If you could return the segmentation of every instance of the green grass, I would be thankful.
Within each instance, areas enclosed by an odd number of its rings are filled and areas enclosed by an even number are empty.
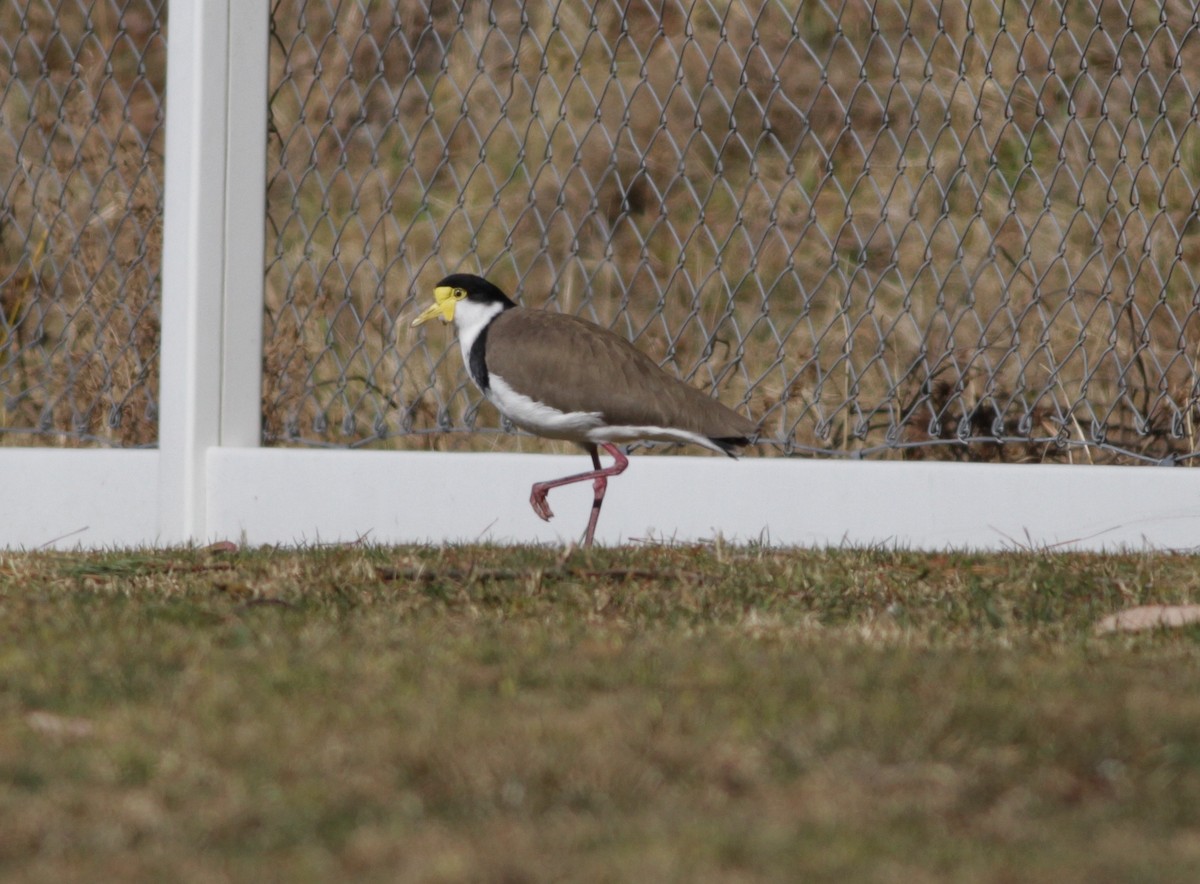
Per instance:
[[[1131,604],[1196,600],[1200,574],[1191,558],[1159,556],[929,555],[880,551],[782,552],[716,545],[564,553],[549,549],[339,548],[281,551],[0,555],[0,876],[11,881],[178,880],[469,880],[1188,881],[1200,874],[1200,630],[1098,637],[1096,620]]]

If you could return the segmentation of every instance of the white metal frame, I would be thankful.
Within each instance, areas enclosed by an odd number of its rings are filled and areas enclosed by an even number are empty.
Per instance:
[[[207,537],[207,451],[222,446],[259,444],[260,424],[267,89],[268,3],[239,0],[176,1],[170,4],[168,65],[165,203],[159,441],[159,541],[171,543]]]
[[[268,19],[266,0],[174,0],[170,3],[159,444],[158,450],[83,450],[0,448],[0,548],[169,545],[227,539],[255,544],[369,541],[382,543],[431,541],[564,542],[578,538],[584,526],[592,492],[588,485],[559,489],[550,500],[559,517],[549,524],[539,521],[526,502],[530,483],[581,470],[585,457],[260,449]],[[599,542],[725,540],[811,545],[880,545],[921,548],[1195,549],[1200,543],[1200,469],[745,459],[738,463],[715,457],[636,457],[625,475],[612,481],[597,535]]]

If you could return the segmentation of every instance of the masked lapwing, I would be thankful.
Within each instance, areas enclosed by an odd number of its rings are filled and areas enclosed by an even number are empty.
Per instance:
[[[591,546],[608,479],[624,472],[629,461],[616,444],[642,440],[693,443],[734,457],[736,449],[749,443],[757,428],[751,420],[674,377],[618,334],[575,316],[520,308],[502,291],[482,277],[455,273],[436,284],[433,303],[412,321],[414,327],[436,317],[455,324],[464,361],[473,381],[491,403],[516,426],[540,436],[577,442],[590,454],[594,470],[532,485],[530,503],[536,514],[547,522],[553,515],[547,501],[548,492],[555,487],[592,480],[595,496],[582,545]],[[611,466],[602,468],[597,449],[603,449],[615,460]]]

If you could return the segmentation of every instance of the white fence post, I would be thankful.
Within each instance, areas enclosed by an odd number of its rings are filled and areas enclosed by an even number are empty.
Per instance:
[[[162,285],[162,362],[159,397],[159,543],[203,541],[207,534],[206,457],[209,449],[222,444],[257,445],[260,427],[267,69],[269,4],[264,0],[171,0],[168,23],[167,117]]]
[[[262,389],[265,247],[270,3],[265,0],[231,0],[229,7],[229,72],[225,224],[226,254],[224,293],[224,325],[220,428],[220,446],[259,447],[262,435]]]

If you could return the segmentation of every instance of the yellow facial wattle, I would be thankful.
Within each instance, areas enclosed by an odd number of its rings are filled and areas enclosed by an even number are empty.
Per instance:
[[[448,286],[441,286],[434,289],[435,302],[425,309],[412,321],[411,326],[415,327],[436,317],[441,319],[444,324],[453,321],[456,303],[466,295],[462,289]]]

